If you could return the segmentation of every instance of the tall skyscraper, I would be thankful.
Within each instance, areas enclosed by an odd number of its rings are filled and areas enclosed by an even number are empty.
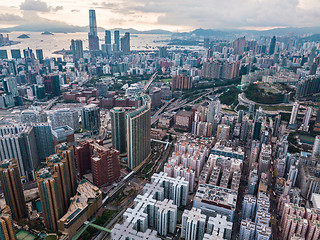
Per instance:
[[[10,208],[12,213],[12,217],[16,220],[18,220],[27,216],[27,210],[22,187],[18,164],[16,159],[6,159],[0,163],[0,178],[6,202],[6,203]]]
[[[39,159],[41,160],[45,160],[48,156],[54,153],[53,137],[51,131],[51,129],[48,123],[38,123],[33,126],[33,130],[34,132],[37,150]]]
[[[0,59],[8,59],[8,57],[7,50],[2,49],[1,51],[0,49]]]
[[[126,32],[124,36],[121,39],[121,51],[124,53],[130,53],[130,33],[128,32]]]
[[[307,109],[306,109],[302,124],[302,130],[304,131],[308,131],[309,128],[309,124],[312,113],[312,109],[311,107],[307,107]]]
[[[56,153],[60,154],[61,157],[62,155],[63,161],[67,166],[69,180],[70,182],[71,191],[71,195],[74,196],[76,193],[77,185],[78,187],[76,175],[77,174],[76,165],[76,161],[74,149],[73,147],[66,143],[61,143],[55,147]]]
[[[18,93],[17,82],[17,81],[15,77],[6,77],[8,78],[4,78],[2,81],[3,86],[4,90],[7,94],[12,94],[14,98],[15,97],[19,95]]]
[[[114,43],[116,46],[116,51],[119,51],[120,47],[120,32],[117,30],[115,30],[114,33]]]
[[[292,110],[289,123],[290,126],[295,126],[296,120],[298,114],[299,108],[299,103],[297,102],[295,102],[292,108]]]
[[[89,24],[90,32],[88,33],[89,45],[89,50],[91,51],[95,51],[99,50],[99,38],[97,34],[97,28],[96,17],[95,10],[91,9],[90,11],[89,9]]]
[[[56,232],[58,228],[57,224],[58,220],[66,213],[63,210],[62,192],[57,174],[53,172],[50,168],[44,168],[39,170],[36,174],[37,183],[38,187],[41,204],[43,216],[45,223],[46,228]]]
[[[82,40],[73,40],[72,38],[71,43],[71,49],[73,56],[73,61],[76,62],[80,59],[83,58],[83,45]]]
[[[82,110],[81,115],[82,127],[87,130],[92,132],[94,134],[98,134],[100,129],[101,124],[100,121],[100,110],[98,106],[94,104],[92,104],[85,106]]]
[[[114,108],[110,111],[111,119],[112,142],[112,147],[118,150],[119,150],[120,154],[122,154],[126,152],[126,114],[124,108],[121,108],[118,107]]]
[[[273,38],[271,40],[269,48],[269,55],[273,55],[275,51],[276,43],[276,38],[274,35]]]
[[[37,58],[40,62],[41,64],[44,58],[43,54],[43,50],[41,49],[36,49],[36,54]]]
[[[111,44],[111,31],[107,30],[105,32],[105,44]]]
[[[21,53],[20,49],[11,49],[11,54],[12,58],[16,59],[20,59],[21,57]]]
[[[4,207],[6,208],[0,209],[0,239],[3,240],[15,240],[17,239],[16,236],[12,221],[10,210],[8,207]]]
[[[234,47],[233,45],[234,51],[234,53],[238,55],[244,54],[243,53],[245,48],[246,42],[246,38],[244,37],[243,37],[236,39],[234,42]]]
[[[55,96],[59,96],[61,94],[60,87],[60,82],[59,75],[51,74],[49,75],[44,76],[44,80],[43,80],[45,88],[45,92],[48,94]]]
[[[136,96],[136,110],[131,112],[127,113],[126,117],[127,137],[127,152],[128,157],[127,164],[130,169],[134,170],[138,170],[145,161],[145,160],[149,158],[151,151],[150,139],[151,123],[151,100],[149,96],[139,92]]]

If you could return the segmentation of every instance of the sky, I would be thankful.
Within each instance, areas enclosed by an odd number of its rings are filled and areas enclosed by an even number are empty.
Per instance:
[[[134,28],[139,30],[158,29],[163,29],[180,32],[193,30],[198,28],[213,29],[257,29],[261,30],[279,27],[311,27],[320,25],[320,0],[2,0],[0,3],[0,27],[9,27],[18,25],[39,23],[66,24],[82,26],[88,26],[88,9],[96,9],[97,22],[98,26],[108,29],[117,28]]]

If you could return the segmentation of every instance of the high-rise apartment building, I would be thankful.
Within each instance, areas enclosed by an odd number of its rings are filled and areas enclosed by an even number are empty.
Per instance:
[[[181,90],[192,89],[193,77],[189,76],[179,75],[172,77],[172,90],[177,90],[175,89]]]
[[[296,122],[297,114],[298,116],[299,107],[299,103],[297,102],[295,102],[292,108],[292,110],[290,118],[289,125],[294,126]]]
[[[124,53],[130,53],[130,33],[128,32],[126,32],[124,36],[121,39],[121,51]]]
[[[37,111],[33,110],[25,110],[21,112],[20,117],[20,122],[24,124],[31,124],[36,123],[47,122],[47,114],[44,112]]]
[[[243,53],[245,49],[246,42],[246,38],[245,37],[241,37],[241,38],[236,39],[233,44],[234,52],[235,54],[239,55],[243,54]]]
[[[27,210],[22,187],[18,164],[16,159],[6,159],[0,163],[0,178],[6,202],[6,203],[11,209],[12,216],[16,221],[27,216]]]
[[[136,108],[134,111],[127,113],[126,117],[127,139],[128,167],[133,170],[138,170],[142,165],[149,157],[151,153],[150,137],[151,125],[151,100],[149,96],[139,92],[136,96]]]
[[[99,38],[97,34],[97,30],[96,15],[95,10],[91,9],[89,11],[89,26],[90,30],[88,34],[89,44],[89,50],[91,51],[95,51],[99,50]]]
[[[313,147],[312,152],[312,157],[316,157],[320,156],[320,136],[316,136],[315,138]]]
[[[122,154],[126,152],[126,113],[124,108],[116,107],[117,108],[113,108],[110,112],[111,118],[111,123],[112,141],[112,145],[115,149],[119,150],[120,154]]]
[[[94,104],[90,104],[82,108],[81,117],[82,128],[83,128],[93,133],[94,134],[98,134],[100,129],[101,124],[100,119],[100,110],[98,106]]]
[[[36,174],[37,183],[38,187],[41,204],[43,216],[46,228],[56,232],[58,228],[57,223],[60,218],[64,215],[62,196],[63,196],[59,179],[59,178],[55,172],[49,168],[44,168],[39,170]]]
[[[182,216],[181,233],[181,237],[187,240],[202,239],[204,235],[205,231],[206,219],[206,215],[202,214],[200,209],[193,208],[190,210],[186,210],[184,211]]]
[[[96,143],[93,143],[94,148],[93,151],[93,155],[91,159],[91,166],[93,178],[93,181],[95,185],[100,187],[105,184],[110,184],[118,178],[120,177],[120,154],[118,150],[114,149],[108,149]]]
[[[8,207],[4,207],[6,208],[0,209],[0,239],[3,240],[16,240],[16,234],[14,229],[12,220],[10,210]]]
[[[80,59],[83,58],[83,44],[82,40],[73,40],[72,38],[71,43],[71,49],[73,57],[73,61],[76,62]]]

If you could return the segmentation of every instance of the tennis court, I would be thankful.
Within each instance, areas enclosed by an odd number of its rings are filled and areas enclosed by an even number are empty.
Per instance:
[[[33,235],[23,230],[19,231],[16,235],[16,236],[18,240],[33,240],[37,238]]]

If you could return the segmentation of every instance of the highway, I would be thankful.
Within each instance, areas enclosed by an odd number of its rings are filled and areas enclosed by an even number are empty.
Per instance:
[[[157,75],[157,72],[153,74],[147,83],[144,87],[144,92],[146,92],[150,86],[151,84],[155,79]]]

